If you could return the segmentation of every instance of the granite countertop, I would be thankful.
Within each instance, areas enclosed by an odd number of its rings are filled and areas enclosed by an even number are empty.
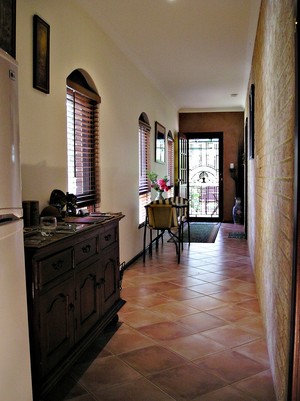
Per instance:
[[[57,226],[55,230],[49,234],[42,231],[40,226],[36,226],[27,228],[24,228],[24,246],[29,247],[40,248],[53,243],[62,239],[73,235],[84,230],[87,230],[93,226],[106,224],[110,221],[117,219],[119,220],[125,216],[121,213],[105,213],[101,214],[99,213],[84,217],[74,216],[76,217],[67,217],[62,222],[58,222]]]

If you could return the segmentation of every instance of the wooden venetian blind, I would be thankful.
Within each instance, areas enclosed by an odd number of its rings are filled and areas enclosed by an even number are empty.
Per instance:
[[[147,177],[147,173],[150,169],[150,126],[144,123],[139,122],[139,170],[140,168],[139,175],[139,195],[149,192],[151,190],[149,181]]]
[[[97,204],[99,200],[98,175],[99,166],[98,165],[99,140],[98,135],[98,107],[97,94],[92,97],[82,93],[84,90],[77,90],[81,88],[75,85],[70,86],[68,81],[67,92],[67,127],[68,149],[68,186],[69,192],[74,193],[77,198],[77,205],[80,207]]]
[[[150,169],[150,131],[151,127],[147,124],[139,120],[139,224],[141,225],[144,223],[146,215],[145,209],[145,205],[151,201],[151,190],[150,183],[147,177],[147,173]]]

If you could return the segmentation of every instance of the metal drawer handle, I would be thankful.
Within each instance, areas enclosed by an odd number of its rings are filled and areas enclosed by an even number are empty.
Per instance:
[[[58,270],[62,268],[64,263],[64,261],[62,260],[58,260],[58,261],[52,264],[52,266],[54,270]]]
[[[84,246],[86,247],[82,247],[82,252],[85,253],[89,253],[91,249],[91,246],[89,245]]]
[[[103,277],[102,279],[101,277],[100,282],[97,282],[96,285],[99,289],[104,283],[105,285],[105,281]]]
[[[109,235],[104,236],[105,241],[110,241],[112,236],[110,235],[112,234],[107,234]]]

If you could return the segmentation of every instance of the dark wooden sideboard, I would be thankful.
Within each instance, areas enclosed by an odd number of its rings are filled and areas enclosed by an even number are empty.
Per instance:
[[[76,231],[64,233],[63,231],[45,239],[38,233],[25,239],[25,252],[30,342],[33,383],[34,400],[41,400],[67,371],[83,351],[90,345],[109,323],[118,321],[117,313],[125,302],[120,296],[119,225],[119,220],[124,216],[119,216],[97,224],[73,225],[80,228]]]

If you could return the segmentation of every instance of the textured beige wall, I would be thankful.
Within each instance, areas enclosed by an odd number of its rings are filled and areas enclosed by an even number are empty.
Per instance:
[[[255,159],[249,161],[248,179],[249,209],[248,239],[251,257],[257,281],[258,291],[266,328],[268,347],[276,392],[279,401],[286,401],[287,391],[290,311],[291,297],[291,279],[293,244],[293,179],[294,147],[294,104],[295,100],[294,63],[294,21],[293,0],[262,0],[261,10],[255,46],[251,75],[249,85],[255,83]]]

